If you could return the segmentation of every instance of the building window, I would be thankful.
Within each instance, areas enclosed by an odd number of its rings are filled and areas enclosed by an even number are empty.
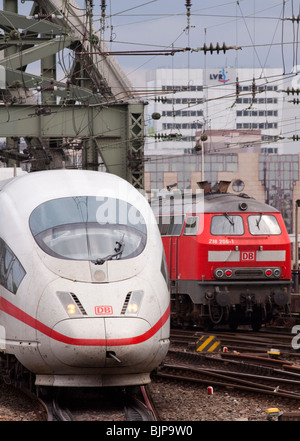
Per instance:
[[[280,211],[283,217],[286,226],[289,233],[293,233],[293,192],[295,183],[299,180],[299,172],[298,155],[269,155],[261,154],[259,158],[259,178],[264,186],[266,193],[265,199],[267,203]]]
[[[151,189],[162,189],[164,180],[163,177],[165,172],[177,172],[177,176],[178,188],[183,189],[191,188],[191,172],[198,172],[200,181],[202,163],[201,159],[201,155],[195,154],[193,149],[186,149],[184,156],[166,157],[160,156],[156,158],[152,158],[150,162],[145,162],[145,172],[150,172]],[[238,156],[235,154],[210,154],[205,156],[204,164],[206,180],[208,180],[213,184],[217,182],[218,178],[218,172],[226,172],[230,171],[234,172],[238,172]]]
[[[240,179],[237,179],[233,182],[232,187],[235,192],[239,192],[243,191],[245,186],[244,182]]]

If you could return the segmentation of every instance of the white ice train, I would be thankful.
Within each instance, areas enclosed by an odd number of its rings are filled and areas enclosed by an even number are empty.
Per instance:
[[[150,372],[159,365],[166,355],[169,343],[170,301],[162,241],[152,212],[146,199],[126,181],[107,173],[77,170],[57,170],[31,173],[1,183],[0,204],[0,360],[7,371],[13,371],[23,374],[24,368],[35,375],[35,385],[58,386],[111,386],[147,384],[150,380]]]

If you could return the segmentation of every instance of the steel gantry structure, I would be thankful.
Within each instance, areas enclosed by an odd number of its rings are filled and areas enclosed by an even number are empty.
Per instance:
[[[0,156],[7,161],[30,162],[32,170],[39,170],[62,167],[68,160],[68,152],[75,146],[81,150],[83,168],[95,170],[99,169],[99,155],[107,170],[122,177],[138,188],[144,188],[143,152],[144,148],[144,103],[136,97],[132,87],[117,61],[111,55],[99,32],[94,31],[92,23],[93,9],[93,0],[85,0],[85,9],[81,9],[74,0],[21,0],[21,4],[16,0],[3,0],[3,9],[0,13],[0,77],[1,100],[0,111],[0,137],[6,137],[6,147],[0,151]],[[19,14],[19,10],[25,3],[30,2],[31,11],[29,16]],[[19,152],[19,138],[24,138],[27,148]],[[34,73],[30,73],[28,66],[34,66]],[[65,60],[66,52],[68,59],[68,69]],[[63,78],[58,79],[58,69]]]

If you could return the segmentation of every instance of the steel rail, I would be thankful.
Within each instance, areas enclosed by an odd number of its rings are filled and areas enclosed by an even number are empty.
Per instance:
[[[141,390],[144,398],[145,403],[149,410],[153,415],[155,421],[159,421],[160,419],[160,417],[157,409],[152,397],[151,392],[148,385],[144,386],[141,386]]]
[[[279,388],[275,388],[271,386],[264,385],[236,378],[232,382],[232,378],[228,376],[207,371],[207,370],[196,369],[180,365],[164,365],[164,368],[156,374],[158,377],[172,379],[177,381],[179,380],[200,383],[229,388],[233,388],[254,392],[266,394],[299,400],[300,400],[300,392],[299,394],[288,391],[280,391]],[[194,376],[196,375],[189,376],[178,373],[173,373],[163,372],[168,369],[171,369],[176,372],[189,372],[205,375],[211,378],[201,378]],[[212,377],[217,378],[212,380]],[[224,381],[217,381],[222,380]]]
[[[275,382],[277,388],[278,383],[292,384],[296,384],[300,385],[300,382],[285,379],[276,377],[270,377],[259,375],[248,374],[231,371],[222,371],[214,369],[206,368],[188,367],[180,365],[175,365],[176,369],[178,369],[198,374],[202,374],[221,379],[232,380],[237,383],[244,384],[270,390],[274,390],[274,386],[267,386],[269,385],[259,383],[258,380],[262,381],[271,381]],[[258,381],[248,381],[236,378],[238,376],[257,380]],[[173,368],[174,365],[170,364],[166,364],[165,367],[168,368]],[[294,394],[300,397],[300,392],[298,393],[292,393]],[[290,393],[290,391],[281,391],[284,392]]]
[[[134,388],[134,392],[126,395],[125,404],[125,415],[126,421],[157,421],[156,417],[158,414],[154,409],[154,405],[150,396],[150,391],[143,386],[140,386],[137,391]]]
[[[211,331],[211,333],[203,332],[204,333],[184,330],[171,330],[171,343],[175,345],[182,344],[188,344],[189,348],[194,348],[200,336],[206,335],[208,336],[213,335],[220,341],[222,346],[226,346],[230,350],[234,350],[245,353],[245,352],[261,354],[269,352],[273,347],[279,350],[282,356],[290,356],[296,358],[300,357],[300,354],[293,350],[291,345],[293,334],[267,334],[263,332],[257,335],[251,333],[244,334],[243,332],[239,333]]]

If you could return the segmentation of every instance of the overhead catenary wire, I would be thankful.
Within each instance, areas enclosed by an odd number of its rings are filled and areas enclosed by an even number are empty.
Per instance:
[[[296,47],[294,39],[293,41],[287,42],[283,41],[278,43],[275,42],[270,45],[269,50],[270,51],[270,47],[274,48],[277,46],[281,46],[281,48],[286,47],[289,45]],[[267,44],[259,44],[255,43],[255,45],[252,44],[243,46],[243,49],[250,48],[254,49],[253,48],[254,45],[256,47],[254,48],[267,47]],[[64,76],[66,78],[68,73],[67,70],[63,64],[64,57],[59,61],[61,61],[61,65]],[[152,3],[156,3],[154,2],[141,2],[139,6],[139,7],[143,7],[148,4]],[[198,12],[200,16],[206,16],[207,15],[200,12],[194,11],[193,12],[193,16],[197,16]],[[121,15],[125,16],[125,15],[124,11],[120,11],[120,14],[113,15],[111,16],[116,18],[119,15]],[[222,17],[227,20],[228,17],[224,14],[213,14],[216,16],[220,15]],[[235,2],[227,2],[222,4],[225,4],[223,5],[236,4],[236,2]],[[275,19],[275,17],[265,17],[264,19],[266,20]],[[245,15],[245,20],[247,20],[254,17],[246,16]],[[255,18],[255,19],[259,19],[258,11]],[[173,16],[176,14],[168,14],[168,16]],[[66,9],[68,6],[68,2],[66,2]],[[147,92],[145,92],[145,97],[147,94]],[[118,99],[119,98],[116,98],[116,103]],[[293,60],[296,60],[295,56]],[[127,9],[127,13],[129,12]],[[184,16],[184,14],[180,15]],[[162,47],[164,47],[163,44]],[[151,56],[151,54],[148,55]],[[120,99],[122,98],[121,96]]]
[[[232,1],[231,3],[233,3]],[[169,13],[169,15],[170,15],[170,14]]]

